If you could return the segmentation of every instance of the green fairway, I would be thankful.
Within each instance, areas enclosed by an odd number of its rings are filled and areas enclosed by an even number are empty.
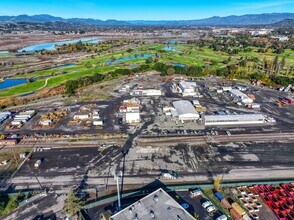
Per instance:
[[[31,92],[35,92],[45,85],[45,78],[49,78],[46,87],[50,88],[62,85],[69,80],[79,79],[77,78],[98,73],[106,73],[119,68],[130,68],[130,65],[138,65],[145,64],[147,58],[142,56],[142,54],[154,56],[152,57],[158,56],[158,62],[166,63],[171,65],[176,64],[183,64],[186,66],[198,66],[212,70],[220,68],[225,66],[229,63],[238,63],[243,57],[254,58],[258,58],[258,62],[262,63],[264,58],[268,60],[273,60],[277,55],[271,51],[264,53],[258,53],[258,48],[252,48],[252,52],[240,52],[237,54],[233,55],[220,51],[215,51],[207,47],[198,48],[198,46],[186,44],[171,45],[176,51],[166,51],[167,44],[156,44],[143,45],[128,52],[125,50],[105,54],[83,59],[78,62],[76,66],[72,66],[63,68],[54,68],[46,70],[37,71],[21,75],[14,76],[14,78],[37,78],[36,81],[26,84],[13,87],[0,91],[0,96],[3,97],[15,96]],[[279,61],[285,56],[286,65],[290,66],[294,64],[294,54],[290,49],[286,49],[283,53],[278,55]],[[248,62],[248,66],[252,67],[254,66],[254,62]],[[114,62],[109,62],[111,60]]]

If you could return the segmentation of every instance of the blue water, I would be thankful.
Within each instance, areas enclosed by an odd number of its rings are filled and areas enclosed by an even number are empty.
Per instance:
[[[22,49],[18,50],[18,52],[21,52],[25,50],[27,52],[43,50],[56,50],[55,45],[59,46],[65,44],[71,44],[79,42],[79,41],[93,43],[97,43],[101,41],[100,39],[94,38],[82,38],[80,39],[76,39],[64,41],[59,41],[47,43],[40,44],[34,45],[29,46]]]
[[[170,40],[166,43],[171,44],[184,44],[184,42],[175,40]]]
[[[67,64],[59,66],[58,66],[55,68],[61,69],[65,68],[72,67],[76,66],[76,64]]]
[[[0,51],[0,54],[8,54],[10,52],[8,51]]]
[[[179,52],[180,54],[181,51],[174,48],[175,47],[168,46],[164,48],[164,50],[169,51],[175,52]]]
[[[138,54],[136,58],[135,55],[133,55],[125,57],[119,58],[112,62],[113,61],[109,60],[105,61],[106,66],[107,65],[114,64],[118,64],[122,62],[123,61],[127,61],[137,59],[146,59],[150,57],[155,58],[155,56],[154,55],[144,54],[143,56],[140,54]]]
[[[174,67],[183,67],[181,68],[185,67],[185,64],[177,63],[172,63]]]
[[[27,83],[27,79],[14,79],[4,78],[4,81],[2,82],[0,82],[0,90],[6,89],[14,86],[25,84]]]

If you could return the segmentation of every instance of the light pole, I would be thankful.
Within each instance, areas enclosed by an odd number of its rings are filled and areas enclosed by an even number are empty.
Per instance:
[[[118,212],[121,208],[120,193],[119,184],[119,180],[123,175],[122,171],[120,171],[119,170],[118,175],[114,172],[116,171],[113,171],[114,180],[116,180],[117,188],[118,205]]]

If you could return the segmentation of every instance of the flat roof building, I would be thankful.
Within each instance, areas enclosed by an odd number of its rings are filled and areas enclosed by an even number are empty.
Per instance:
[[[117,213],[111,216],[110,220],[128,220],[133,219],[146,220],[154,219],[177,220],[194,220],[195,218],[190,214],[179,204],[169,195],[161,188],[148,195]]]
[[[127,124],[132,124],[141,122],[140,121],[140,112],[138,111],[135,111],[131,112],[126,112],[125,116],[125,120]]]
[[[206,126],[219,125],[238,125],[257,124],[262,124],[266,122],[266,119],[264,115],[260,114],[246,114],[242,115],[240,114],[238,115],[205,115],[204,118],[204,122]]]
[[[177,101],[173,102],[173,105],[177,113],[180,120],[184,121],[191,120],[195,120],[199,119],[199,114],[193,106],[191,102],[186,100],[179,100],[181,101]]]

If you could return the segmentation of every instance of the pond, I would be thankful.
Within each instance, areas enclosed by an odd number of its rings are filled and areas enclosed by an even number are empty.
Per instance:
[[[184,44],[184,42],[176,40],[170,40],[166,42],[169,44]]]
[[[3,54],[8,54],[10,52],[8,51],[0,51],[0,55]]]
[[[185,64],[179,63],[173,63],[171,64],[175,67],[183,67],[181,68],[185,67]]]
[[[181,51],[174,48],[175,47],[168,46],[164,48],[164,50],[169,51],[181,53]]]
[[[62,65],[55,67],[58,69],[60,69],[72,67],[76,66],[76,64],[64,64],[66,65]]]
[[[71,44],[76,43],[80,41],[84,42],[95,43],[101,42],[101,39],[97,38],[83,38],[79,39],[76,39],[64,41],[57,41],[53,42],[45,43],[34,45],[29,46],[19,50],[17,51],[20,52],[24,51],[29,52],[43,50],[56,50],[55,45],[59,45],[58,46],[65,44]]]
[[[1,79],[0,84],[0,90],[7,89],[11,87],[20,85],[25,84],[27,83],[27,79],[23,78],[18,79],[14,79],[4,78],[3,81]]]
[[[155,56],[154,55],[144,54],[134,54],[136,55],[132,55],[125,57],[119,58],[113,61],[109,60],[105,61],[106,66],[107,65],[114,64],[118,64],[124,61],[127,61],[137,59],[146,59],[150,57],[155,58]]]

